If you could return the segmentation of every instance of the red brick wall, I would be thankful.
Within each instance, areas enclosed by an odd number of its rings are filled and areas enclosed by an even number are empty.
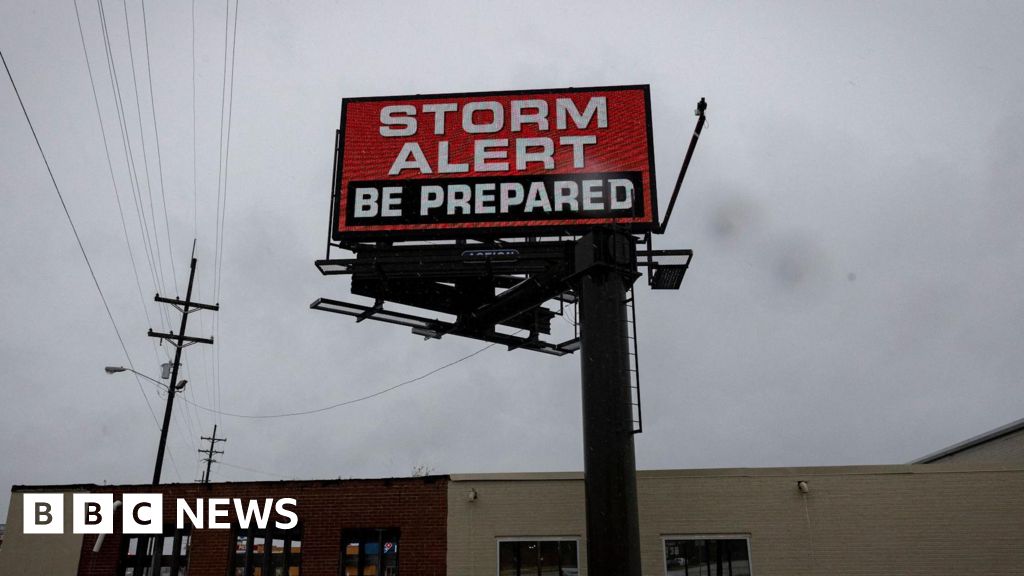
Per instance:
[[[399,528],[399,573],[403,576],[445,576],[446,566],[447,477],[435,477],[375,480],[306,481],[199,484],[170,484],[157,487],[149,486],[97,487],[96,492],[113,492],[117,501],[124,492],[161,492],[164,496],[164,522],[173,524],[175,517],[175,498],[186,498],[193,505],[196,498],[239,498],[244,500],[270,498],[294,498],[298,502],[294,508],[303,531],[301,573],[305,576],[337,576],[339,572],[342,530],[364,528]],[[190,551],[189,576],[228,576],[233,543],[233,530],[194,530]],[[97,536],[85,535],[82,548],[78,576],[113,576],[116,572],[122,535],[108,535],[99,554],[91,552]],[[114,532],[120,532],[120,523],[117,519]]]

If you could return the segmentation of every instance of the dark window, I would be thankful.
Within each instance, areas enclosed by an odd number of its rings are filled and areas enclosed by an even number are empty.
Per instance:
[[[545,540],[499,541],[499,576],[577,576],[579,572],[578,547],[576,540],[543,539]]]
[[[671,538],[665,540],[666,575],[671,576],[750,576],[751,572],[747,538],[721,539]]]
[[[236,528],[230,576],[300,576],[302,535],[301,526],[287,530],[281,530],[269,525],[266,529],[252,528]]]
[[[399,533],[397,529],[361,529],[359,530],[345,530],[342,534],[342,576],[398,576],[398,555]]]
[[[119,576],[188,576],[188,556],[191,536],[189,527],[177,531],[172,525],[165,526],[164,535],[125,535],[122,539],[118,572]]]

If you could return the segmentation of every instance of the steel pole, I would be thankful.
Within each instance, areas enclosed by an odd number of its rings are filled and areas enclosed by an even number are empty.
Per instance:
[[[589,576],[640,576],[641,564],[634,446],[632,419],[626,291],[636,277],[635,249],[632,238],[627,234],[604,229],[596,229],[577,243],[576,258],[579,280],[583,427],[586,512],[587,572]]]

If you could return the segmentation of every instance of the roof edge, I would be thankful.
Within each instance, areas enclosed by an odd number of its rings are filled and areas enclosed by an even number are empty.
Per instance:
[[[369,482],[400,482],[421,481],[428,483],[450,480],[449,475],[432,475],[401,477],[356,478],[310,479],[264,480],[211,482],[210,485],[266,485],[271,486],[289,484],[327,485],[348,483]],[[71,491],[89,491],[116,490],[130,488],[176,487],[186,486],[201,487],[203,483],[189,482],[178,482],[176,483],[163,483],[156,485],[150,483],[128,484],[101,484],[88,483],[37,485],[26,485],[16,484],[11,486],[11,492],[36,492],[48,490]]]
[[[980,445],[1020,431],[1024,430],[1024,417],[1022,419],[1015,421],[939,450],[912,461],[908,464],[929,464]]]

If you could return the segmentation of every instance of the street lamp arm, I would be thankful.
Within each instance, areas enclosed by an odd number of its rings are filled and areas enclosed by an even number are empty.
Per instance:
[[[104,368],[106,373],[111,374],[127,371],[146,379],[167,390],[167,385],[145,374],[130,368],[124,367],[115,367],[109,366]]]

